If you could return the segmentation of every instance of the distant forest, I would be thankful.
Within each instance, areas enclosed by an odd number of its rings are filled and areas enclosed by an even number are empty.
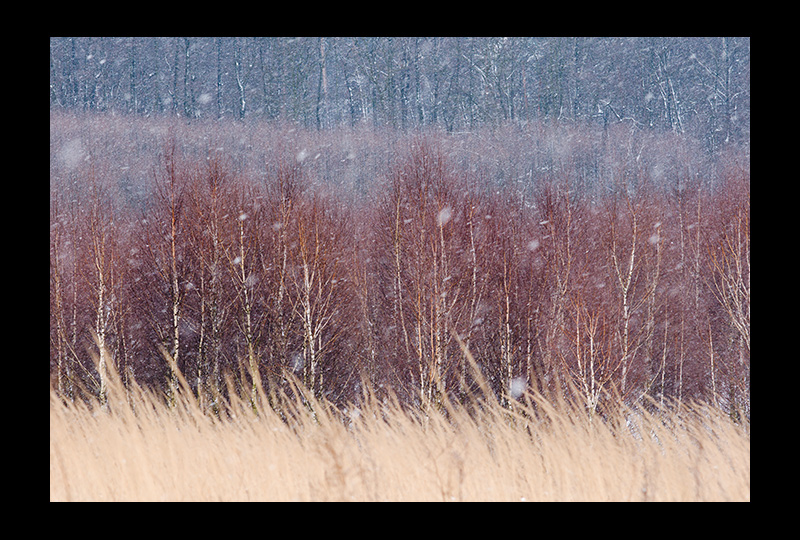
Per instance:
[[[308,129],[325,129],[362,124],[406,130],[434,126],[451,131],[534,121],[570,121],[605,126],[621,122],[640,128],[663,130],[694,136],[712,153],[728,143],[750,142],[750,37],[676,38],[652,37],[631,38],[351,37],[50,37],[50,106],[70,111],[102,111],[123,114],[180,116],[184,118],[281,120]]]

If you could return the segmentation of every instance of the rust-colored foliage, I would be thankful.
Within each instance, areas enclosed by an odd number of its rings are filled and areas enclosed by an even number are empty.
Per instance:
[[[508,406],[527,389],[572,396],[591,410],[602,410],[613,398],[633,403],[696,399],[714,400],[735,414],[749,410],[750,240],[749,167],[742,165],[719,166],[716,178],[703,179],[675,166],[677,180],[665,181],[645,159],[628,159],[619,144],[576,145],[574,157],[561,167],[554,155],[536,160],[527,174],[509,177],[508,170],[526,170],[519,148],[506,156],[514,166],[493,165],[477,141],[439,135],[401,139],[372,131],[327,141],[288,131],[274,135],[283,142],[257,159],[235,145],[203,145],[177,131],[165,144],[142,144],[150,173],[139,197],[108,167],[79,163],[51,178],[51,381],[61,395],[102,394],[102,362],[113,362],[123,376],[173,395],[178,389],[176,374],[161,353],[166,350],[203,406],[214,409],[232,384],[251,389],[278,390],[294,377],[316,396],[338,402],[359,399],[365,382],[379,392],[392,392],[404,403],[444,405],[446,399],[464,399],[485,383]],[[355,174],[348,163],[360,151],[373,169]],[[530,142],[549,133],[542,128],[514,135]],[[483,377],[479,382],[461,347],[468,349]],[[98,338],[106,352],[94,363]],[[489,149],[503,145],[495,133]]]

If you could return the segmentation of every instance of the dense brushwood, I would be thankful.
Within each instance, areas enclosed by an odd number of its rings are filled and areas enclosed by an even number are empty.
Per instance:
[[[612,397],[629,404],[694,399],[713,401],[735,414],[749,413],[750,165],[738,155],[698,156],[685,141],[654,136],[572,131],[568,137],[542,127],[470,137],[435,133],[413,137],[371,130],[305,134],[289,129],[229,131],[205,126],[136,126],[114,152],[98,142],[106,124],[51,119],[50,272],[51,383],[60,395],[103,394],[106,363],[111,361],[124,379],[173,395],[179,382],[161,353],[165,349],[206,408],[227,394],[226,376],[243,388],[279,390],[291,373],[316,395],[339,403],[359,398],[364,380],[408,404],[463,399],[477,387],[460,345],[468,349],[501,403],[508,404],[529,388],[543,393],[567,391],[591,410],[605,408]],[[91,360],[98,338],[103,352],[97,365]]]

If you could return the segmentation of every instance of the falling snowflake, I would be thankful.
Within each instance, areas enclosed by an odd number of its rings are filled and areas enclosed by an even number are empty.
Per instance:
[[[527,388],[527,382],[525,377],[516,377],[511,380],[509,386],[509,393],[513,399],[517,399],[523,395]]]
[[[438,225],[442,226],[446,224],[451,220],[452,216],[452,210],[449,206],[445,207],[438,213],[437,220]]]

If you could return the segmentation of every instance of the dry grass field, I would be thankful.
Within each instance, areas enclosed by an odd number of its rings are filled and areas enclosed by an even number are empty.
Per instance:
[[[62,402],[52,390],[50,394],[50,501],[750,501],[750,424],[737,425],[713,408],[699,405],[655,413],[621,411],[611,418],[591,417],[564,404],[554,407],[541,397],[529,396],[512,411],[488,401],[471,407],[447,407],[424,414],[368,399],[362,406],[343,413],[318,402],[300,403],[284,398],[279,412],[264,406],[257,412],[242,398],[227,403],[223,420],[201,411],[193,399],[181,399],[171,408],[152,395],[139,390],[125,394],[110,392],[107,406]]]

